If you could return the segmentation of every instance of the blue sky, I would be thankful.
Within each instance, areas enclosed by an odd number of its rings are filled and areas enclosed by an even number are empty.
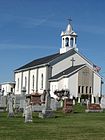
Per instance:
[[[101,75],[105,78],[105,0],[0,0],[0,61],[0,83],[13,80],[14,73],[13,72],[15,69],[35,59],[51,54],[58,52],[61,45],[61,39],[60,34],[63,29],[64,31],[68,23],[67,19],[72,17],[72,23],[74,31],[78,34],[77,46],[80,52],[87,57],[94,63],[101,67]]]

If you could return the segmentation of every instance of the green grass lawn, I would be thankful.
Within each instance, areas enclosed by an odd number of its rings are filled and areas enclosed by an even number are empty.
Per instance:
[[[0,140],[105,140],[105,112],[101,113],[85,113],[84,111],[84,107],[76,106],[74,109],[74,113],[69,114],[65,114],[60,111],[55,112],[55,118],[48,118],[44,119],[38,118],[38,114],[37,113],[33,113],[33,122],[31,123],[24,123],[24,118],[20,117],[23,115],[21,114],[19,114],[12,118],[8,118],[7,115],[7,113],[0,113]]]

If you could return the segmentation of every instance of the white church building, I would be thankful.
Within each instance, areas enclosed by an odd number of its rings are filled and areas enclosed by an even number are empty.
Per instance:
[[[99,70],[96,65],[91,62],[90,60],[85,57],[78,51],[76,42],[77,38],[77,34],[74,32],[72,27],[70,23],[67,26],[65,31],[62,31],[61,36],[61,41],[62,39],[60,51],[56,53],[45,57],[34,60],[31,62],[22,66],[14,71],[14,79],[16,83],[15,88],[15,94],[21,94],[21,91],[24,86],[26,89],[26,94],[29,94],[37,92],[41,95],[45,89],[46,90],[50,89],[50,93],[52,97],[55,97],[54,92],[56,90],[60,90],[65,89],[69,90],[70,94],[71,95],[75,97],[79,97],[83,94],[87,94],[100,97],[102,93],[102,78],[99,73]]]

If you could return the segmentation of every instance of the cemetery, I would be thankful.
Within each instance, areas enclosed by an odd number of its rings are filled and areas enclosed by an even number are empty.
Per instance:
[[[1,85],[0,98],[0,140],[50,140],[96,140],[105,139],[105,96],[102,96],[102,84],[103,84],[101,75],[99,73],[99,67],[97,70],[97,66],[82,55],[78,50],[76,42],[77,38],[77,34],[73,30],[72,26],[69,20],[66,30],[61,32],[61,48],[59,49],[59,53],[54,54],[34,60],[14,70],[14,82],[8,82]]]
[[[49,93],[49,89],[47,92],[45,89],[42,95],[40,95],[37,93],[32,93],[32,95],[27,95],[24,86],[19,97],[19,95],[15,95],[12,93],[10,93],[6,96],[0,95],[0,139],[4,140],[7,139],[20,140],[24,139],[29,140],[29,139],[34,140],[49,140],[49,139],[53,140],[58,139],[56,140],[62,139],[73,140],[77,139],[80,140],[92,140],[96,138],[99,139],[104,139],[105,137],[105,125],[103,125],[105,121],[105,96],[102,96],[100,100],[96,97],[91,96],[91,100],[89,99],[85,96],[85,98],[77,99],[71,96],[67,90],[63,91],[56,91],[55,93],[57,97],[56,99],[52,98]],[[80,103],[77,103],[79,99]]]

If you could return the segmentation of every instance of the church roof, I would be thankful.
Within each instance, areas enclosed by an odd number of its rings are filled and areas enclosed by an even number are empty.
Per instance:
[[[73,49],[72,49],[66,53],[62,54],[58,53],[44,57],[34,60],[30,62],[15,70],[16,71],[14,72],[19,71],[30,69],[36,67],[38,67],[44,65],[51,64],[52,65],[60,61],[66,57],[69,56],[71,56],[77,52]]]
[[[56,53],[56,54],[51,55],[41,58],[34,60],[30,62],[15,70],[16,71],[22,70],[30,68],[41,65],[48,63],[50,61],[51,61],[57,57],[61,56],[60,55],[60,53]]]
[[[79,69],[87,65],[83,64],[81,65],[79,65],[73,66],[65,70],[50,78],[49,81],[57,80],[62,77],[66,77],[70,75],[74,74],[79,70],[81,70]]]

